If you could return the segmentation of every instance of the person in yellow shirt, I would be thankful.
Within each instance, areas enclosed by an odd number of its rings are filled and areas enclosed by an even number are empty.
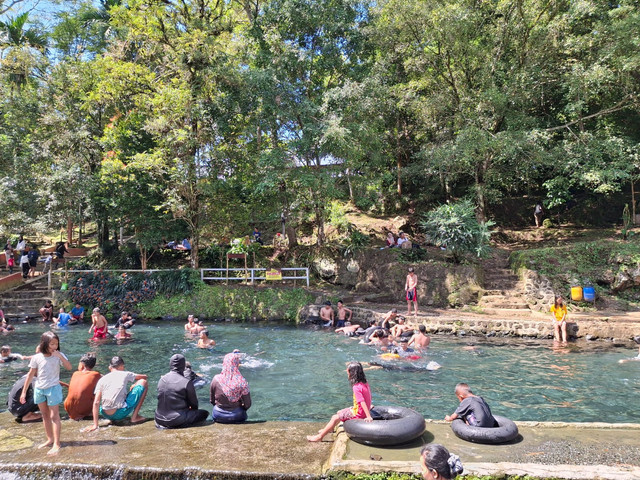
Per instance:
[[[550,312],[554,314],[554,318],[553,322],[554,326],[554,341],[562,341],[563,345],[567,343],[567,324],[566,320],[567,314],[567,308],[561,296],[556,296],[553,304],[550,309]]]

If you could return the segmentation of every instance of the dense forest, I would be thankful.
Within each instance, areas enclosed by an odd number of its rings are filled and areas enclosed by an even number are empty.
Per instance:
[[[447,202],[470,201],[479,220],[491,219],[506,208],[525,208],[528,216],[538,200],[549,210],[567,208],[581,198],[606,211],[608,199],[621,195],[634,211],[634,183],[640,175],[640,0],[152,0],[48,1],[52,8],[34,12],[31,0],[0,0],[0,233],[44,231],[86,222],[96,226],[101,247],[108,246],[123,226],[144,252],[166,239],[192,237],[192,265],[197,266],[199,249],[211,240],[249,231],[251,225],[278,230],[283,223],[293,245],[300,225],[311,225],[315,242],[322,246],[333,207],[348,203],[371,214],[424,213]]]

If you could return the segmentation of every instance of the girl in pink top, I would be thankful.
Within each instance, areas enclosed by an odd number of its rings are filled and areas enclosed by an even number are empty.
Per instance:
[[[367,382],[362,365],[358,362],[350,362],[347,368],[348,377],[353,389],[353,407],[340,410],[333,416],[323,429],[320,430],[317,435],[307,436],[307,440],[311,442],[317,442],[322,440],[325,435],[332,431],[338,423],[347,421],[353,419],[363,419],[367,422],[373,421],[370,411],[372,407],[371,402],[371,395],[370,388]]]

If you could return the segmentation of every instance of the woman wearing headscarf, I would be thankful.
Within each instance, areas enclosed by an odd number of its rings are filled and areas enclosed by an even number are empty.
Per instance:
[[[247,411],[251,405],[251,398],[248,383],[239,371],[238,367],[240,363],[241,355],[235,351],[224,356],[222,372],[213,378],[210,388],[210,402],[214,405],[212,416],[215,422],[222,423],[239,423],[244,422],[247,418]]]
[[[162,376],[158,384],[158,405],[155,414],[155,423],[158,428],[184,428],[205,421],[208,415],[208,411],[198,409],[198,400],[193,383],[183,376],[186,360],[182,354],[174,354],[170,360],[170,372]]]

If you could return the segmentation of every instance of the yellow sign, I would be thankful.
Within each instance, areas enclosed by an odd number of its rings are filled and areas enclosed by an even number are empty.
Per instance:
[[[266,280],[282,280],[282,274],[281,270],[276,269],[266,270]]]

